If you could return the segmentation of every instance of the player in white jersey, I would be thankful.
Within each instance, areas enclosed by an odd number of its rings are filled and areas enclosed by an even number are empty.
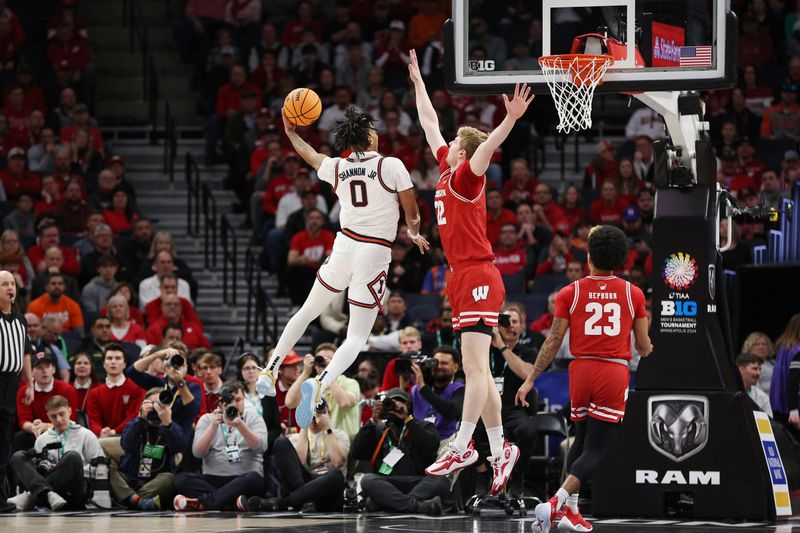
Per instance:
[[[341,205],[340,224],[342,229],[336,236],[332,252],[319,269],[316,282],[303,306],[288,322],[269,362],[259,377],[257,388],[260,394],[274,396],[277,371],[283,359],[300,338],[311,321],[317,318],[338,293],[347,288],[350,313],[347,335],[328,365],[317,377],[306,380],[301,386],[302,398],[295,415],[299,427],[308,427],[323,391],[350,366],[365,343],[381,307],[386,287],[387,271],[391,258],[391,247],[397,233],[401,205],[404,211],[409,236],[424,254],[430,245],[419,232],[420,217],[412,182],[401,160],[378,154],[378,136],[373,126],[374,119],[370,114],[351,107],[346,111],[344,120],[337,123],[333,133],[337,149],[353,151],[347,158],[331,158],[317,152],[296,134],[295,127],[284,115],[283,120],[286,133],[296,152],[317,171],[319,178],[333,187]]]

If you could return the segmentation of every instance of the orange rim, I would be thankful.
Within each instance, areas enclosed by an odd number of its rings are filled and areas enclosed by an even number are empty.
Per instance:
[[[602,85],[605,68],[595,68],[601,65],[605,67],[614,62],[613,56],[609,55],[587,54],[561,54],[557,55],[543,56],[538,59],[540,66],[544,69],[569,69],[572,74],[572,82],[576,85],[582,86],[587,84]]]

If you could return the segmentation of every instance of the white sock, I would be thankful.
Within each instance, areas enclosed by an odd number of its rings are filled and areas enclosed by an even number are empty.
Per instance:
[[[284,329],[269,361],[266,368],[273,371],[273,375],[277,377],[277,372],[283,360],[289,352],[300,339],[311,322],[318,317],[334,298],[336,294],[325,288],[317,280],[304,304],[298,312],[291,317]]]
[[[461,421],[459,429],[456,438],[453,442],[453,446],[458,450],[464,452],[468,447],[469,443],[476,428],[476,423]]]
[[[348,329],[346,338],[335,352],[329,364],[318,377],[321,384],[320,392],[325,391],[335,380],[339,376],[351,366],[366,343],[368,337],[378,313],[378,308],[363,308],[351,304]]]
[[[486,432],[488,437],[492,457],[498,457],[502,456],[503,450],[504,439],[502,426],[498,426],[491,428],[487,428]]]
[[[555,496],[558,500],[558,504],[556,510],[560,510],[565,504],[570,496],[564,488],[560,488],[556,493]]]
[[[578,509],[579,493],[575,493],[569,496],[566,503],[569,508],[572,512],[577,513]]]

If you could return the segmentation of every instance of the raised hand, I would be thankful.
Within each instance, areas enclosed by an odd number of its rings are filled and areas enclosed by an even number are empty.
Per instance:
[[[523,84],[520,88],[520,84],[516,84],[513,99],[509,101],[507,95],[503,94],[503,98],[508,116],[516,120],[523,116],[529,105],[535,96],[531,94],[530,86]]]
[[[289,121],[287,117],[283,108],[281,108],[281,114],[284,126],[285,131],[288,133],[293,132],[295,132],[296,128],[296,125]]]
[[[423,83],[421,73],[419,68],[418,61],[415,50],[411,49],[409,52],[410,62],[408,67],[410,79],[415,85],[419,83]]]

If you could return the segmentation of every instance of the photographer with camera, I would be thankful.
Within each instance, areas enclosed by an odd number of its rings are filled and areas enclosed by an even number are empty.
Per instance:
[[[175,454],[183,451],[188,445],[189,437],[178,424],[172,423],[172,410],[169,402],[162,402],[170,393],[160,388],[152,388],[146,393],[139,410],[139,415],[128,422],[122,434],[120,443],[123,450],[123,455],[118,468],[110,472],[109,479],[114,497],[126,508],[148,511],[156,511],[162,509],[162,503],[170,502],[176,493],[174,477],[175,469]]]
[[[457,430],[462,410],[464,398],[464,383],[460,381],[455,381],[455,376],[460,367],[460,355],[456,349],[450,346],[439,346],[434,352],[433,357],[427,357],[423,355],[412,356],[410,363],[411,370],[415,377],[416,384],[412,388],[411,393],[414,417],[434,423],[438,431],[441,440],[445,440],[454,434]],[[396,362],[395,370],[400,371],[404,365],[401,358]]]
[[[51,427],[38,436],[32,449],[14,453],[11,459],[11,469],[18,483],[25,491],[7,500],[20,511],[31,511],[36,505],[47,506],[55,512],[65,507],[71,510],[80,510],[84,508],[88,494],[88,473],[91,460],[103,457],[103,452],[95,435],[89,430],[71,421],[72,409],[68,400],[64,396],[56,395],[47,400],[45,407]]]
[[[202,474],[185,472],[178,473],[175,481],[178,494],[172,502],[176,511],[206,510],[220,510],[233,507],[240,496],[248,497],[264,494],[263,455],[267,448],[268,436],[264,419],[254,410],[246,407],[243,385],[237,381],[230,381],[224,385],[220,393],[220,402],[215,410],[202,416],[198,422],[192,447],[193,454],[202,460]]]
[[[421,513],[437,516],[442,513],[442,499],[450,490],[449,479],[441,476],[426,476],[424,470],[435,459],[439,446],[439,436],[436,427],[431,423],[411,417],[411,399],[405,390],[395,387],[384,394],[379,402],[373,404],[373,419],[361,428],[353,441],[351,452],[352,458],[370,462],[373,472],[365,475],[361,481],[361,488],[367,500],[366,509],[370,512],[381,510],[390,512]]]
[[[201,410],[203,394],[201,386],[196,378],[187,375],[188,349],[181,343],[174,342],[169,345],[161,345],[148,354],[139,359],[125,371],[125,375],[145,390],[159,387],[169,400],[161,403],[171,406],[171,414],[173,423],[178,424],[181,430],[187,437],[192,434],[194,422]],[[164,361],[165,376],[161,378],[145,373],[155,359],[160,359]]]
[[[290,507],[296,511],[311,512],[323,511],[338,512],[342,511],[348,452],[350,448],[350,440],[344,431],[331,427],[327,402],[324,400],[315,410],[315,414],[309,427],[287,437],[280,437],[276,440],[273,451],[275,458],[274,467],[278,469],[288,494],[282,498],[241,497],[237,502],[237,506],[240,510],[253,511],[282,511]]]
[[[386,391],[396,387],[409,390],[412,383],[410,381],[411,372],[396,372],[395,366],[400,356],[390,359],[384,371],[381,389]],[[391,334],[397,336],[400,355],[414,352],[418,352],[422,350],[422,336],[418,329],[409,326]]]
[[[326,400],[329,407],[331,423],[333,427],[344,431],[350,440],[354,437],[360,426],[359,406],[360,390],[358,383],[353,379],[340,374],[323,393],[322,398]],[[323,343],[317,347],[313,356],[307,355],[304,359],[303,373],[292,385],[286,395],[286,404],[289,409],[296,409],[301,400],[301,387],[304,381],[312,376],[313,371],[319,376],[327,367],[337,349],[335,345],[328,343]]]
[[[538,393],[534,387],[527,396],[529,407],[517,406],[514,400],[516,392],[532,370],[538,351],[530,345],[520,344],[525,325],[521,312],[516,306],[506,304],[498,318],[499,327],[494,330],[489,362],[492,378],[501,396],[501,412],[506,439],[516,444],[520,450],[519,459],[512,471],[508,486],[510,493],[519,496],[524,495],[524,475],[537,442],[536,426],[533,419],[536,415],[538,404]],[[475,447],[484,459],[490,455],[489,441],[482,424],[480,430],[475,433]],[[490,482],[489,473],[486,463],[477,464],[478,477],[476,484],[478,493],[483,495]]]

